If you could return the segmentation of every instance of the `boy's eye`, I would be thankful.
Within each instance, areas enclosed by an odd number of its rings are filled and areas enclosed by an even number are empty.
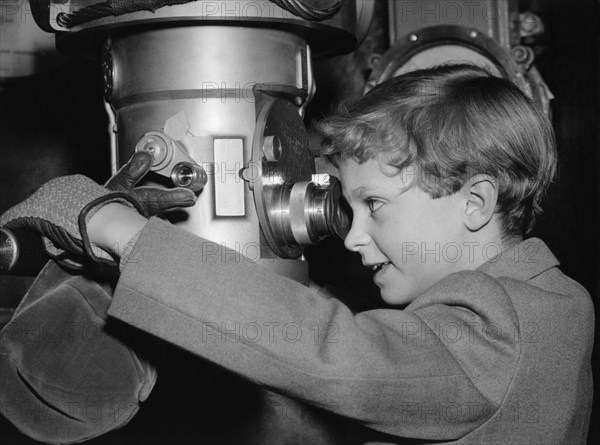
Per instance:
[[[366,200],[369,209],[372,213],[379,209],[383,204],[383,202],[376,199],[372,199],[370,198]]]

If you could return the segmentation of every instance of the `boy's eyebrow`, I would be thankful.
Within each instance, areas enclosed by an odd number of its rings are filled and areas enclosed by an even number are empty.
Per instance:
[[[355,189],[348,194],[345,190],[343,190],[343,194],[346,199],[349,200],[348,198],[350,197],[354,197],[356,199],[360,199],[366,194],[367,194],[373,190],[374,190],[374,188],[365,186],[360,186]]]
[[[390,193],[395,192],[394,195],[399,195],[407,191],[408,187],[400,188],[396,190],[390,188],[386,188],[382,189],[377,187],[359,186],[348,194],[343,188],[342,192],[343,196],[344,196],[348,202],[350,196],[358,200],[362,199],[364,196],[376,191],[380,193]]]
[[[364,195],[373,190],[373,188],[371,187],[362,186],[357,188],[352,192],[352,195],[358,198],[360,198]]]

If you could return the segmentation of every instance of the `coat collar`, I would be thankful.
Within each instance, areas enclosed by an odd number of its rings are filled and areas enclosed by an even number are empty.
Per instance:
[[[544,242],[537,238],[530,238],[514,245],[485,262],[485,263],[477,269],[494,277],[506,276],[522,280],[528,280],[551,268],[559,265],[559,262]]]

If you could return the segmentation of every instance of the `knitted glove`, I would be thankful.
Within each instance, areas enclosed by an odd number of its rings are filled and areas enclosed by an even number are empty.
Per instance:
[[[40,234],[44,238],[46,249],[51,257],[56,260],[66,260],[66,265],[78,269],[82,268],[81,263],[85,257],[84,252],[95,258],[92,247],[88,241],[82,241],[81,228],[85,229],[85,222],[99,206],[112,202],[121,202],[136,208],[140,213],[144,210],[128,195],[124,193],[113,193],[83,175],[73,175],[53,179],[42,186],[29,198],[13,207],[0,216],[0,226],[16,229],[22,228],[32,230]]]
[[[185,207],[189,207],[194,205],[196,200],[195,195],[191,190],[183,188],[168,189],[164,189],[153,187],[134,187],[151,169],[153,158],[150,153],[141,151],[142,152],[135,152],[131,159],[104,185],[108,190],[121,192],[129,194],[138,202],[143,211],[142,215],[147,217],[172,211]]]

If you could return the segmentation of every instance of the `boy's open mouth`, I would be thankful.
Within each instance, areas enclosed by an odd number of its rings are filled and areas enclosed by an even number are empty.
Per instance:
[[[369,266],[372,270],[372,271],[376,273],[382,269],[383,267],[388,265],[389,263],[390,265],[390,261],[386,261],[388,262],[377,263],[370,266]]]

